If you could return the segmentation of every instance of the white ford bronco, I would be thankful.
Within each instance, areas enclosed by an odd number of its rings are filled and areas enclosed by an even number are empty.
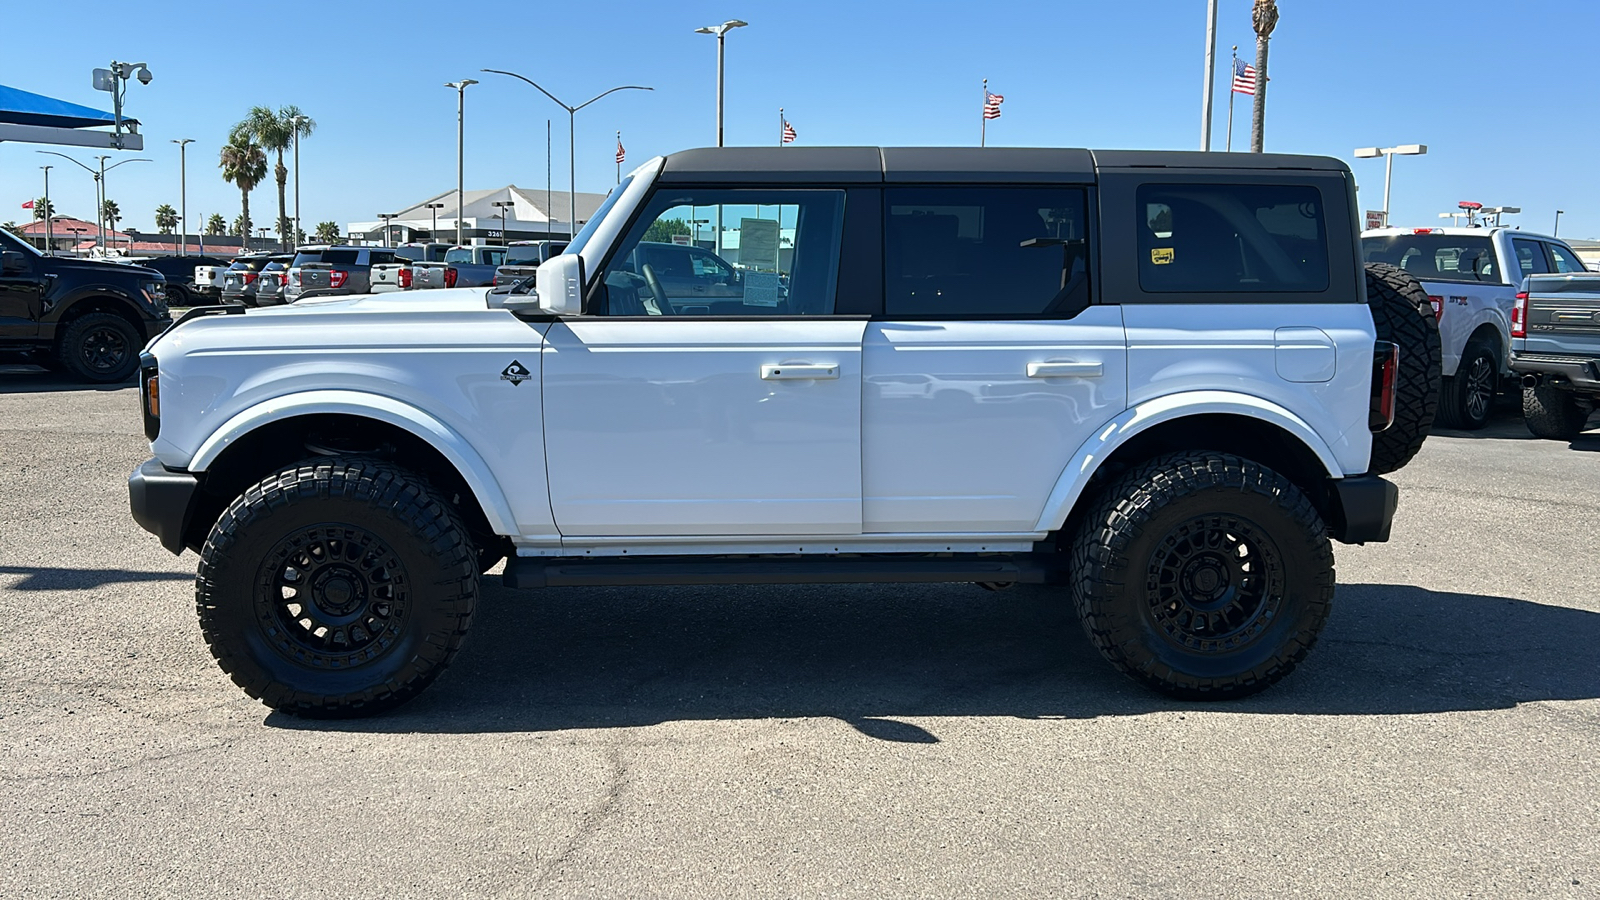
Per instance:
[[[1406,463],[1428,430],[1439,370],[1437,332],[1415,281],[1388,266],[1363,269],[1350,173],[1341,161],[1312,157],[1048,149],[735,148],[686,151],[647,162],[620,183],[569,247],[516,286],[308,300],[276,310],[196,309],[151,343],[141,360],[144,422],[154,455],[129,480],[134,518],[173,551],[198,550],[197,607],[205,637],[221,666],[250,695],[294,715],[350,717],[392,708],[422,691],[458,651],[477,605],[479,576],[503,560],[505,586],[944,582],[1057,584],[1105,658],[1135,680],[1183,699],[1242,697],[1280,680],[1308,653],[1329,611],[1335,584],[1330,543],[1387,540],[1398,490],[1378,475]],[[701,246],[719,265],[660,271],[692,256],[645,252],[665,244]]]

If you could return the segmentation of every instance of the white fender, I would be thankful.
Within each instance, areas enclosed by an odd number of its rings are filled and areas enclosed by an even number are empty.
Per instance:
[[[514,517],[502,490],[488,467],[476,451],[456,433],[432,416],[406,403],[384,396],[349,390],[317,390],[284,395],[257,404],[238,413],[205,439],[187,466],[190,472],[203,472],[236,440],[264,425],[303,415],[336,413],[378,420],[405,430],[426,442],[441,453],[459,472],[473,493],[495,534],[516,534]]]
[[[1227,391],[1208,390],[1176,393],[1152,399],[1130,408],[1106,425],[1080,447],[1059,478],[1046,503],[1035,531],[1044,532],[1060,529],[1097,468],[1121,445],[1154,426],[1177,419],[1206,414],[1236,414],[1276,425],[1297,438],[1313,452],[1331,479],[1344,476],[1330,447],[1307,423],[1279,405],[1255,396]]]

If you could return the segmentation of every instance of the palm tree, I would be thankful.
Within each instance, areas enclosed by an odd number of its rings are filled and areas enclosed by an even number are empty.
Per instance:
[[[154,219],[159,233],[166,234],[172,234],[178,223],[178,215],[176,210],[168,204],[164,203],[155,210]]]
[[[235,218],[230,230],[230,233],[236,236],[241,236],[247,240],[250,232],[248,225],[248,220],[244,214]]]
[[[207,235],[214,236],[224,235],[227,229],[227,224],[225,219],[221,214],[213,213],[206,222],[205,230]]]
[[[110,199],[105,199],[102,205],[102,216],[106,223],[108,229],[114,231],[117,222],[121,219],[120,210],[116,202]]]
[[[286,209],[286,190],[288,170],[284,162],[284,153],[292,146],[297,130],[301,137],[309,136],[315,128],[315,122],[293,105],[285,105],[275,112],[268,107],[260,106],[253,107],[238,127],[244,129],[264,151],[276,153],[274,173],[278,191],[278,234],[285,243],[289,243],[290,227]]]
[[[42,220],[49,216],[54,216],[53,203],[41,197],[34,200],[33,215],[34,220]]]
[[[332,221],[325,221],[318,224],[315,231],[315,238],[318,242],[331,244],[339,242],[340,236],[339,230],[337,224]]]
[[[249,213],[249,192],[266,177],[267,159],[259,144],[252,140],[252,135],[248,128],[249,121],[237,123],[230,134],[228,143],[221,148],[219,165],[222,170],[224,180],[236,185],[241,191],[241,220],[244,225],[244,233],[248,234],[250,220]]]

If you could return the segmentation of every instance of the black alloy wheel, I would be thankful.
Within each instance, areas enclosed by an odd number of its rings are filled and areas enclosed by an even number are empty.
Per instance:
[[[1195,653],[1218,653],[1239,650],[1259,638],[1281,609],[1283,596],[1282,553],[1258,525],[1243,518],[1205,515],[1178,524],[1159,542],[1145,573],[1145,597],[1153,623],[1172,641]]]
[[[80,379],[92,383],[113,383],[125,381],[132,377],[138,366],[138,354],[142,346],[140,335],[127,320],[116,314],[103,312],[84,315],[67,326],[58,349],[61,366]]]
[[[284,656],[299,663],[321,667],[348,668],[370,662],[393,649],[405,626],[411,596],[409,580],[403,560],[381,537],[359,526],[320,524],[285,536],[268,552],[255,596],[256,616],[264,638]]]

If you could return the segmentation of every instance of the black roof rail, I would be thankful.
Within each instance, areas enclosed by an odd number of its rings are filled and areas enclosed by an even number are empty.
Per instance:
[[[241,304],[223,304],[192,307],[177,320],[172,327],[176,327],[190,320],[211,315],[237,315],[246,313],[246,307]]]

